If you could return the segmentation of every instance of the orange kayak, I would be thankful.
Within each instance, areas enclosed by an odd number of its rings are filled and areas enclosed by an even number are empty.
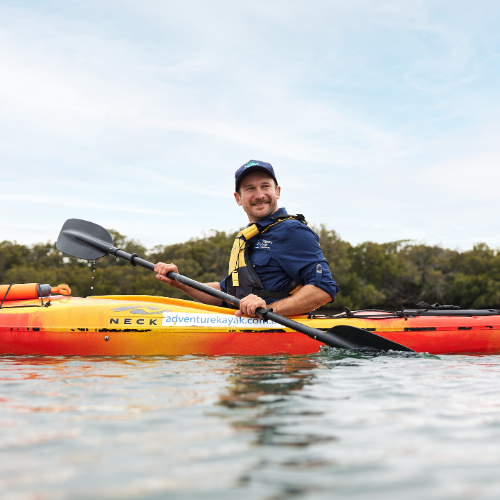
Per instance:
[[[234,316],[234,310],[206,305],[191,301],[152,296],[99,296],[84,298],[55,295],[44,299],[6,300],[0,309],[0,354],[31,355],[88,355],[111,356],[141,355],[260,355],[284,353],[291,354],[317,353],[321,344],[306,336],[277,324],[259,319]],[[435,354],[456,353],[500,353],[500,311],[492,310],[473,311],[406,311],[402,313],[391,313],[362,311],[334,316],[298,316],[291,318],[310,327],[326,330],[337,325],[349,325],[365,329],[418,351]]]

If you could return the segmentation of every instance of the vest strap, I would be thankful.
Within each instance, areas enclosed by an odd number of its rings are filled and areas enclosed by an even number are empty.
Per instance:
[[[252,291],[253,294],[258,296],[262,298],[273,298],[280,299],[290,297],[290,294],[281,292],[265,291],[267,290],[257,288],[253,288]]]

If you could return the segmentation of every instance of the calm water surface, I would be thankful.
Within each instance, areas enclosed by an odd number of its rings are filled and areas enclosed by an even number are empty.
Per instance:
[[[311,356],[99,358],[63,357],[0,357],[0,498],[21,500],[109,498],[154,499],[166,498],[261,499],[496,499],[500,498],[500,356],[358,357],[330,350]]]

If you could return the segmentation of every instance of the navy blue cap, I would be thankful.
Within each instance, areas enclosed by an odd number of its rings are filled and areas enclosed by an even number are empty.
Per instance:
[[[238,169],[235,174],[235,191],[237,191],[240,183],[245,176],[255,171],[261,171],[266,173],[272,177],[275,181],[277,186],[278,184],[274,170],[270,163],[254,160],[250,160]]]

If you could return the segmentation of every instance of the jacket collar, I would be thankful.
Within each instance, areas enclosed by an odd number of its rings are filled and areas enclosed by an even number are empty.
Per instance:
[[[271,214],[257,223],[255,223],[259,226],[266,226],[276,221],[272,219],[273,217],[286,215],[288,214],[285,208],[283,207],[281,208],[280,208],[275,212]]]

